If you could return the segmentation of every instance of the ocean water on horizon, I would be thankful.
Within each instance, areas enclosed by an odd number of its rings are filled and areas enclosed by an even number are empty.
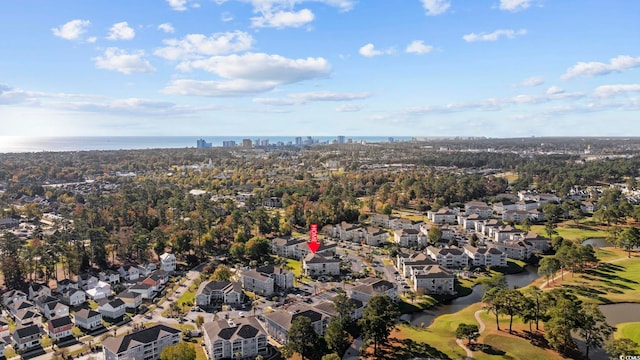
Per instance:
[[[239,146],[243,139],[259,140],[269,140],[269,144],[276,144],[280,142],[286,144],[295,142],[296,136],[161,136],[126,136],[104,137],[33,137],[11,136],[0,136],[0,153],[49,152],[83,151],[100,150],[127,150],[173,148],[195,148],[197,140],[202,138],[214,147],[221,147],[224,141],[235,141]],[[382,136],[345,136],[345,140],[350,139],[354,142],[388,142],[390,137]],[[311,137],[321,143],[330,143],[338,137],[324,136]],[[412,137],[393,137],[394,141],[407,141]],[[304,141],[308,137],[302,137]]]

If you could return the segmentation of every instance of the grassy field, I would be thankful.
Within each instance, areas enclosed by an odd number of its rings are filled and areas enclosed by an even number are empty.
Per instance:
[[[617,259],[613,259],[610,263],[602,263],[596,268],[587,270],[583,273],[565,275],[564,281],[556,281],[555,286],[561,285],[573,289],[575,293],[587,301],[601,303],[640,302],[640,262],[637,257],[627,258],[626,254]]]
[[[614,334],[614,338],[626,338],[630,339],[639,344],[640,344],[640,322],[631,322],[629,323],[622,323],[617,325],[617,330]],[[636,350],[640,352],[640,345]]]
[[[287,265],[291,268],[291,272],[293,273],[295,277],[301,276],[302,272],[302,264],[300,260],[287,259]]]
[[[195,298],[197,290],[197,286],[194,284],[192,284],[187,291],[184,292],[176,302],[177,305],[181,307],[183,311],[188,311],[191,303],[191,305],[195,304]],[[185,304],[184,306],[182,305]]]
[[[559,224],[556,230],[559,236],[562,236],[564,239],[580,241],[589,238],[606,238],[609,234],[605,231],[598,228],[581,224],[578,228],[573,222],[565,222]],[[544,225],[532,225],[530,230],[542,236],[546,236],[545,227]]]

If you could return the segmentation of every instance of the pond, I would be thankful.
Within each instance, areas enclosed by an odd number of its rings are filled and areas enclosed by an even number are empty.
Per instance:
[[[484,292],[481,286],[476,286],[472,289],[472,293],[466,296],[454,299],[448,302],[435,306],[423,311],[410,314],[405,317],[413,326],[429,326],[436,317],[457,312],[473,304],[481,301]],[[509,274],[505,276],[509,287],[515,287],[520,288],[528,285],[539,277],[537,271],[537,267],[529,265],[525,267],[525,271],[515,274]]]
[[[582,245],[590,245],[595,248],[608,247],[614,246],[604,238],[590,238],[585,240],[582,243]]]

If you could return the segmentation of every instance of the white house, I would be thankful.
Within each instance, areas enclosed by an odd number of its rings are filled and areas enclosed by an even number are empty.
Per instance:
[[[99,328],[103,326],[102,321],[102,314],[96,311],[88,309],[81,309],[75,313],[74,319],[76,326],[88,330],[93,330]]]
[[[203,282],[199,287],[196,294],[196,305],[205,307],[214,304],[240,304],[244,299],[244,293],[240,282],[216,281],[211,281],[207,282]]]
[[[85,291],[91,288],[93,288],[98,284],[99,278],[89,273],[83,273],[78,275],[78,286]]]
[[[427,255],[437,262],[441,267],[450,268],[462,268],[468,265],[468,257],[462,249],[456,247],[440,248],[429,246],[426,250]]]
[[[28,292],[28,300],[32,300],[40,296],[46,295],[47,296],[51,296],[51,292],[50,288],[45,285],[36,283],[32,283],[29,285]]]
[[[203,327],[204,346],[209,358],[214,359],[247,358],[253,359],[258,355],[266,355],[268,342],[266,333],[258,322],[254,317],[248,317],[232,320],[219,320],[206,323]]]
[[[160,256],[160,269],[167,272],[172,272],[176,270],[176,258],[174,254],[165,252],[161,255]]]
[[[116,271],[109,269],[108,269],[98,273],[99,280],[105,282],[106,282],[112,285],[120,283],[120,273]]]
[[[451,295],[455,294],[455,276],[448,270],[438,265],[428,265],[421,268],[416,268],[412,269],[411,279],[413,286],[413,291],[417,293],[423,292],[425,294],[446,294]]]
[[[112,295],[111,285],[109,283],[102,281],[98,281],[95,286],[88,289],[86,291],[87,296],[93,300],[97,300],[106,298]]]
[[[115,319],[120,317],[125,314],[126,310],[124,302],[121,299],[117,298],[109,302],[105,300],[98,307],[98,311],[105,317]]]
[[[278,289],[283,290],[290,289],[294,287],[294,274],[290,271],[284,268],[270,265],[257,268],[256,271],[262,274],[270,277],[274,279],[274,284]]]
[[[163,349],[169,346],[177,345],[181,339],[181,330],[163,324],[159,324],[138,331],[117,337],[109,337],[102,341],[104,360],[158,360]]]
[[[27,326],[20,326],[15,329],[12,335],[12,340],[13,346],[15,350],[27,350],[35,347],[40,345],[41,331],[40,327],[36,324],[32,324]]]
[[[287,339],[286,335],[289,330],[294,319],[299,316],[303,316],[309,318],[314,331],[320,336],[324,336],[325,331],[330,319],[331,318],[320,311],[306,305],[293,306],[286,310],[277,310],[264,316],[267,333],[277,341],[286,345]]]
[[[118,295],[118,299],[119,298],[125,303],[125,307],[128,309],[137,309],[142,303],[142,294],[140,293],[128,291],[124,291]]]
[[[372,246],[379,246],[388,242],[389,238],[389,233],[382,229],[375,227],[367,227],[365,234],[365,244]]]
[[[64,304],[71,306],[78,306],[86,302],[86,295],[84,291],[77,289],[72,288],[68,288],[61,293],[61,299]]]
[[[480,201],[471,201],[466,203],[465,204],[465,214],[468,216],[474,214],[478,215],[479,218],[486,219],[491,217],[493,213],[493,209],[484,202]]]
[[[399,245],[403,247],[420,246],[424,246],[426,243],[426,238],[419,230],[411,229],[402,229],[394,231],[394,242]]]
[[[359,281],[359,285],[352,287],[349,291],[351,298],[367,303],[373,296],[382,295],[387,295],[393,300],[397,299],[398,291],[396,286],[398,285],[385,280],[369,277],[371,278],[366,278]]]
[[[458,212],[448,208],[447,206],[436,211],[428,211],[427,216],[429,220],[436,224],[455,224]]]
[[[143,283],[138,283],[128,288],[129,293],[130,292],[138,293],[141,295],[142,299],[151,299],[154,297],[155,293],[153,286]]]
[[[507,257],[505,253],[498,249],[492,246],[486,247],[482,247],[478,248],[470,245],[465,245],[464,250],[465,254],[469,257],[472,266],[493,266],[502,267],[507,266]]]
[[[118,271],[120,274],[122,279],[124,279],[128,281],[137,281],[140,275],[140,271],[138,267],[133,265],[124,265],[119,268]]]
[[[314,277],[323,276],[335,276],[340,275],[340,261],[336,259],[331,258],[327,258],[319,254],[315,253],[310,253],[304,258],[302,266],[303,271],[306,276]]]
[[[254,293],[260,295],[265,296],[269,296],[273,294],[274,290],[274,279],[261,273],[257,271],[252,269],[252,270],[243,271],[241,276],[241,280],[243,285],[243,289]]]

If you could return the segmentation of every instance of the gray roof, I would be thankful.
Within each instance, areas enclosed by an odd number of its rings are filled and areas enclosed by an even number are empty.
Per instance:
[[[259,335],[266,335],[260,324],[258,322],[255,317],[248,317],[234,320],[234,324],[233,326],[226,320],[219,320],[210,322],[204,325],[204,331],[211,341],[217,341],[219,338],[232,341],[239,338],[244,339],[248,339],[253,338]]]
[[[104,340],[103,341],[103,346],[113,353],[118,354],[127,351],[132,346],[140,344],[146,344],[151,343],[168,333],[171,334],[177,334],[181,333],[181,330],[162,324],[159,324],[152,327],[135,332],[124,336],[116,337],[110,337]]]

